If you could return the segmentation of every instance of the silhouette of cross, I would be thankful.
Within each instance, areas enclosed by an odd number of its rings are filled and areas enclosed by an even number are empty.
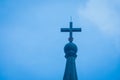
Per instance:
[[[68,38],[69,42],[70,42],[74,41],[73,40],[72,32],[81,32],[81,28],[73,28],[73,23],[71,21],[70,24],[69,28],[61,28],[61,32],[69,32],[69,40]]]

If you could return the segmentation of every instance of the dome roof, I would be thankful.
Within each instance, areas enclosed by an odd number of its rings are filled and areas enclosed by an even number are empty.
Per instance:
[[[71,52],[75,54],[77,51],[77,46],[73,43],[67,43],[64,48],[64,52],[67,54]]]

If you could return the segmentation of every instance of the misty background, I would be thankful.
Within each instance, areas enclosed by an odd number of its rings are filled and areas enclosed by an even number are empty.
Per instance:
[[[0,0],[0,80],[62,80],[64,72],[66,60],[64,56],[65,55],[63,49],[66,43],[68,43],[68,33],[61,33],[59,28],[65,28],[69,27],[70,16],[72,15],[73,27],[81,27],[83,32],[77,33],[73,33],[74,40],[73,42],[78,46],[78,50],[76,62],[77,72],[79,80],[120,80],[120,0],[62,0],[58,1],[50,0]]]

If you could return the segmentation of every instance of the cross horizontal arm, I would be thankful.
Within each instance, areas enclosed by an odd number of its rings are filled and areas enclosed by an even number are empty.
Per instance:
[[[70,29],[68,28],[61,28],[61,32],[70,32]]]
[[[81,32],[81,28],[71,28],[73,29],[67,28],[61,28],[61,32],[71,32],[69,31],[76,32]]]
[[[75,32],[81,32],[81,28],[73,28],[72,31]]]

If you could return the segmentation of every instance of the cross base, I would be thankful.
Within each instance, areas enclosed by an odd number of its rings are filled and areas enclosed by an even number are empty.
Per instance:
[[[69,36],[68,41],[72,42],[74,40],[72,39],[74,38],[70,37]]]

